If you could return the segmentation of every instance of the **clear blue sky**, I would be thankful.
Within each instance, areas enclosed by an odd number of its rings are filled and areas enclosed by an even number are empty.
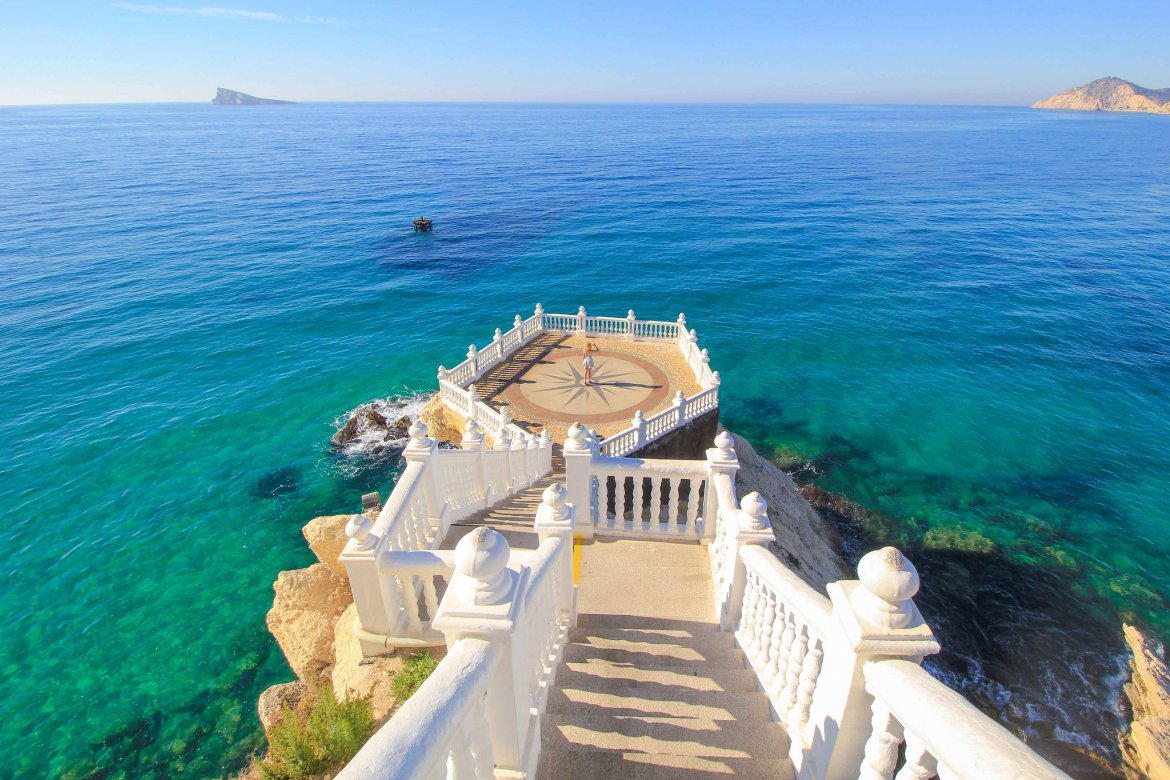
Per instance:
[[[1170,87],[1170,1],[1062,2],[820,0],[816,2],[666,2],[441,0],[421,2],[238,0],[110,2],[99,0],[0,0],[0,104],[209,101],[217,85],[290,100],[392,100],[941,103],[1024,104],[1101,76],[1116,75],[1149,87]]]

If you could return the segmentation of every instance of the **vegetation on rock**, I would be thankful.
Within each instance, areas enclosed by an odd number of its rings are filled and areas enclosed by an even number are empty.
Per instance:
[[[402,669],[395,676],[393,680],[393,693],[399,707],[416,692],[435,669],[438,663],[430,651],[422,650],[413,653],[406,659]]]
[[[318,777],[339,770],[356,754],[369,735],[373,722],[370,703],[362,699],[351,699],[338,703],[330,686],[314,691],[298,711],[285,709],[279,722],[273,726],[269,735],[269,747],[264,759],[256,762],[254,769],[266,780],[295,780]]]

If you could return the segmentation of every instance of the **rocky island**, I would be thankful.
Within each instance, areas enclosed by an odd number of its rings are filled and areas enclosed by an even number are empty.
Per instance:
[[[1067,90],[1033,104],[1032,108],[1095,111],[1110,111],[1170,114],[1170,88],[1148,89],[1116,77],[1104,77],[1085,85]]]
[[[218,87],[216,96],[211,102],[216,105],[290,105],[295,103],[290,101],[262,98],[240,92],[220,87]]]

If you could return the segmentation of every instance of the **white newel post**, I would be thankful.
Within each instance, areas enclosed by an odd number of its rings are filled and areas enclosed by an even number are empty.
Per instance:
[[[561,483],[553,483],[543,491],[542,502],[536,511],[535,528],[539,542],[543,543],[547,538],[560,538],[563,544],[559,577],[559,592],[557,596],[558,610],[570,617],[570,625],[575,625],[577,588],[573,580],[573,542],[574,506],[567,503],[568,491]]]
[[[686,333],[686,322],[685,313],[679,313],[677,320],[677,329],[676,340],[680,341]]]
[[[688,345],[686,353],[686,359],[689,365],[691,364],[697,354],[698,350],[697,342],[698,342],[696,329],[690,329],[688,336]]]
[[[472,380],[479,378],[479,365],[478,354],[475,344],[470,344],[468,350],[467,357],[470,362]]]
[[[680,427],[684,425],[686,421],[686,397],[682,390],[678,390],[672,400],[672,405],[676,412],[676,420],[675,427]]]
[[[506,492],[511,493],[515,491],[516,487],[516,476],[512,472],[510,451],[511,449],[511,433],[509,428],[506,424],[495,438],[494,449],[503,453],[504,468],[505,476]]]
[[[719,387],[721,383],[721,376],[718,370],[711,372],[709,380],[706,386],[706,389],[715,388]]]
[[[584,306],[580,306],[577,315],[577,336],[586,336],[586,310]]]
[[[443,521],[445,502],[443,492],[438,453],[438,441],[428,436],[428,427],[419,419],[411,425],[408,431],[411,439],[403,451],[403,457],[409,463],[421,463],[424,467],[422,474],[422,486],[426,500],[428,516],[432,526],[439,529],[439,538],[443,538],[448,530]]]
[[[541,333],[544,329],[544,310],[542,304],[538,302],[534,309],[536,331]]]
[[[647,423],[643,412],[639,409],[635,414],[631,421],[631,427],[636,431],[636,449],[639,449],[646,444],[647,434]]]
[[[521,346],[524,342],[525,337],[523,325],[523,318],[518,314],[514,316],[513,328],[517,335],[516,340],[509,352],[510,353]]]
[[[717,435],[714,441],[715,446],[707,450],[708,479],[703,509],[703,526],[701,538],[706,543],[715,537],[719,508],[718,492],[715,485],[717,475],[726,475],[730,478],[731,495],[734,495],[734,482],[739,465],[732,436],[725,429]],[[692,489],[696,488],[692,482]]]
[[[467,387],[466,394],[467,410],[466,418],[473,421],[476,417],[476,407],[479,399],[477,389],[474,382]]]
[[[739,510],[723,520],[734,524],[729,530],[724,548],[716,553],[724,556],[723,567],[730,580],[727,596],[719,615],[721,630],[732,631],[740,619],[746,587],[746,568],[740,553],[743,548],[752,545],[767,545],[775,542],[775,536],[767,515],[767,502],[756,491],[742,497]]]
[[[530,484],[534,483],[540,478],[539,469],[539,441],[536,435],[529,433],[526,438],[526,466],[529,477]]]
[[[395,648],[387,643],[386,638],[394,633],[400,612],[397,584],[392,576],[380,574],[376,556],[379,539],[371,533],[372,521],[363,515],[352,515],[347,523],[345,530],[349,539],[338,560],[345,566],[358,617],[359,642],[364,658],[393,652]]]
[[[541,452],[540,467],[540,471],[542,476],[546,475],[551,472],[552,444],[552,440],[551,435],[547,428],[543,428],[540,434],[540,448]]]
[[[595,511],[591,501],[592,492],[590,470],[594,452],[592,444],[584,427],[578,422],[572,424],[568,430],[568,437],[563,446],[563,454],[565,462],[566,484],[568,491],[568,501],[577,508],[576,520],[578,533],[584,538],[588,539],[593,537]]]
[[[529,487],[532,481],[528,472],[525,466],[527,445],[524,434],[516,433],[512,435],[512,453],[510,457],[513,461],[513,476],[519,479],[519,483],[516,489],[520,489]]]
[[[803,745],[794,739],[790,753],[799,777],[832,780],[858,778],[871,728],[873,697],[865,690],[863,667],[866,662],[880,659],[899,658],[921,663],[924,656],[940,652],[940,646],[912,600],[920,585],[916,569],[896,548],[888,547],[866,554],[858,564],[859,580],[831,583],[826,587],[833,605],[833,636],[826,637],[822,671],[815,691]]]
[[[444,634],[449,649],[462,638],[473,637],[492,642],[501,649],[500,663],[491,676],[485,703],[496,770],[518,778],[530,777],[535,767],[524,765],[537,751],[528,749],[530,708],[529,697],[529,669],[520,633],[525,629],[518,619],[522,608],[525,577],[509,567],[510,547],[502,535],[485,526],[480,526],[459,541],[455,549],[453,574],[432,626]]]
[[[473,471],[479,493],[483,496],[483,502],[480,508],[491,505],[490,486],[486,473],[487,465],[483,454],[485,437],[480,424],[473,420],[469,420],[466,424],[460,444],[461,449],[467,451],[475,453]]]
[[[439,365],[437,372],[437,378],[440,383],[448,378],[448,371],[443,365]]]
[[[493,335],[493,343],[494,351],[492,361],[493,363],[497,363],[501,362],[504,356],[502,343],[503,337],[502,331],[500,328],[496,328]]]
[[[626,340],[634,340],[635,336],[636,318],[634,310],[630,309],[627,314],[626,321],[627,326],[626,335]]]

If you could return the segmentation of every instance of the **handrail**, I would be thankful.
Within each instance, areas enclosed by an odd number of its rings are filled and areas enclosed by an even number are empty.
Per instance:
[[[391,720],[373,735],[337,776],[337,780],[414,780],[439,774],[446,776],[449,757],[457,766],[468,765],[469,772],[456,772],[456,776],[485,780],[492,776],[493,764],[483,705],[489,682],[504,653],[499,646],[489,641],[476,638],[463,638],[454,643],[443,660],[411,698],[396,712]]]
[[[896,756],[899,741],[906,740],[906,762],[923,769],[923,773],[906,775],[920,778],[933,770],[944,780],[981,780],[988,778],[1007,780],[1053,780],[1069,777],[1033,751],[1022,741],[980,711],[959,694],[937,680],[915,662],[895,659],[867,662],[863,669],[866,688],[875,698],[874,725],[889,721],[884,732],[876,730],[870,738],[876,750],[866,749],[867,761],[881,749]]]
[[[822,640],[832,635],[832,606],[829,599],[801,579],[764,547],[750,544],[740,550],[740,555],[747,569],[757,575],[766,587],[781,595],[786,606],[790,609]]]

